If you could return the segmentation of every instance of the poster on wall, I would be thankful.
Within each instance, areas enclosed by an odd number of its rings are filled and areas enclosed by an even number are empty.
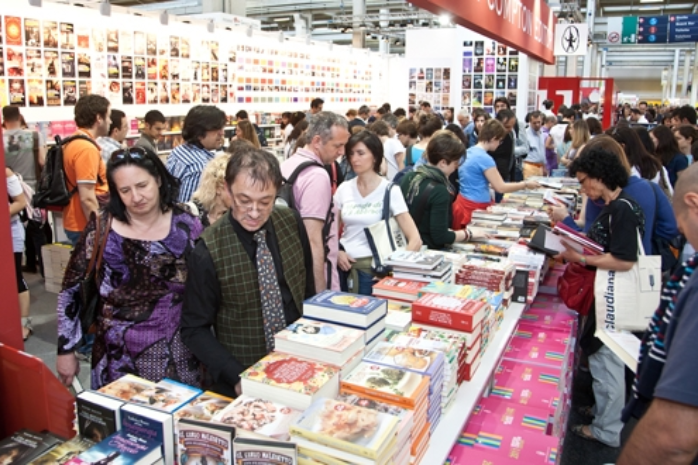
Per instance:
[[[9,79],[8,83],[9,89],[9,104],[14,106],[18,106],[22,107],[26,106],[26,92],[24,79]]]
[[[111,104],[116,106],[122,104],[122,86],[120,82],[115,80],[110,80],[108,84],[108,93],[106,97],[108,98]]]
[[[67,78],[76,78],[75,52],[61,52],[62,77]]]
[[[63,106],[72,106],[76,105],[77,101],[77,84],[75,80],[63,80]]]
[[[9,101],[7,97],[8,94],[6,80],[4,79],[0,79],[0,106],[5,106],[9,105]]]
[[[4,20],[5,40],[5,44],[13,46],[18,46],[22,45],[22,33],[21,18],[17,17],[9,16],[5,16]]]
[[[116,29],[107,29],[106,34],[107,40],[106,38],[107,50],[108,53],[119,53],[119,31]]]
[[[7,61],[6,65],[7,67],[7,75],[10,77],[19,77],[24,76],[24,54],[22,49],[17,48],[7,47],[6,52]]]
[[[90,80],[82,80],[78,81],[78,87],[79,97],[84,97],[82,96],[90,95],[92,92],[92,84]]]
[[[124,105],[129,105],[134,104],[134,87],[133,82],[129,81],[124,81],[122,84],[122,101]]]
[[[27,76],[32,77],[43,77],[43,62],[42,58],[41,51],[37,49],[27,49],[26,56]]]
[[[43,21],[43,44],[44,48],[58,48],[58,26],[57,22],[53,21]]]
[[[177,36],[170,36],[170,57],[179,58],[180,56],[180,38]]]
[[[75,47],[75,43],[74,24],[70,23],[60,23],[60,48],[68,50],[73,50]]]
[[[91,78],[91,58],[89,54],[85,53],[79,53],[77,57],[78,69],[78,78]]]
[[[90,36],[91,32],[89,28],[83,27],[77,27],[76,32],[77,50],[90,50]]]
[[[4,60],[3,47],[0,47],[0,77],[4,77],[5,75],[5,64]]]
[[[410,105],[415,105],[424,102],[429,102],[435,111],[441,111],[445,108],[450,106],[451,74],[451,68],[432,67],[427,68],[410,68],[409,75],[408,89],[409,87],[408,100]]]
[[[120,76],[120,63],[119,59],[117,55],[107,55],[107,77],[114,79],[118,79]]]
[[[171,96],[170,103],[174,104],[178,104],[181,102],[180,95],[180,84],[177,82],[173,82],[171,85],[170,92]]]
[[[190,41],[188,37],[181,37],[180,40],[180,54],[181,58],[188,59],[190,58]]]
[[[133,60],[133,64],[135,79],[146,79],[146,62],[144,57],[140,56],[136,56]]]
[[[119,35],[119,53],[129,55],[133,53],[133,35],[132,31],[128,30],[120,30]]]
[[[181,103],[184,104],[190,104],[192,100],[191,91],[192,88],[190,83],[182,83],[181,86]]]
[[[146,36],[144,32],[135,31],[134,34],[134,42],[133,47],[135,55],[146,55]]]
[[[45,77],[49,78],[53,78],[58,77],[60,67],[59,60],[59,55],[57,51],[51,50],[45,50],[44,53]]]
[[[30,107],[44,107],[44,84],[43,80],[39,79],[28,79],[28,98]]]
[[[98,29],[96,28],[92,30],[93,49],[95,52],[102,53],[106,51],[106,44],[105,33],[103,29]]]
[[[40,47],[42,42],[41,41],[41,36],[40,25],[39,20],[35,19],[24,19],[25,35],[25,47]]]
[[[122,79],[133,79],[133,58],[129,56],[121,56],[121,69]]]
[[[157,55],[157,36],[154,34],[147,34],[146,45],[146,53],[147,55],[152,57]]]
[[[158,102],[158,92],[157,83],[155,82],[148,82],[147,85],[147,103],[150,104],[157,104]]]
[[[146,83],[143,81],[137,81],[135,84],[135,103],[138,105],[142,105],[146,103]]]

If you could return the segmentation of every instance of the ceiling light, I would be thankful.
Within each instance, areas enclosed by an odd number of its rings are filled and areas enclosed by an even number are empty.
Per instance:
[[[274,18],[273,21],[278,22],[283,22],[288,21],[292,18],[288,17],[283,17],[279,18]]]
[[[167,26],[169,21],[169,16],[167,12],[168,11],[163,11],[160,15],[159,20],[160,18],[160,23],[165,26]]]
[[[443,14],[439,16],[439,22],[442,26],[449,25],[450,23],[450,16],[447,14]]]
[[[659,5],[657,6],[650,5],[632,6],[609,6],[603,7],[604,12],[613,12],[636,11],[647,11],[662,10],[666,11],[691,10],[695,5],[691,3],[684,3],[682,4]]]
[[[111,5],[109,1],[110,0],[104,0],[99,4],[100,14],[103,16],[107,16],[107,17],[111,15]],[[38,6],[42,6],[40,1]]]
[[[664,0],[639,0],[639,3],[663,3]]]

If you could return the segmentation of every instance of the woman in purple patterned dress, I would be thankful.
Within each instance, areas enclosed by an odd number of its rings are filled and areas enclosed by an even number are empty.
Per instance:
[[[114,151],[107,167],[107,177],[110,193],[108,203],[97,220],[93,214],[74,251],[65,273],[63,288],[58,297],[58,349],[57,370],[63,383],[69,386],[80,368],[75,353],[83,338],[79,316],[81,310],[77,294],[78,284],[85,276],[95,240],[96,221],[100,221],[100,231],[106,230],[108,217],[112,218],[111,225],[98,275],[102,305],[97,316],[97,330],[92,353],[91,388],[97,389],[129,373],[157,382],[166,377],[199,387],[201,380],[199,363],[181,341],[179,326],[183,292],[187,274],[185,259],[202,230],[200,221],[177,205],[179,181],[168,173],[160,159],[151,151],[140,148]]]

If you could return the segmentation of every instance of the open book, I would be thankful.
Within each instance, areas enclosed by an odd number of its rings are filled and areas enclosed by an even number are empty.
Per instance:
[[[595,336],[601,340],[608,348],[624,362],[629,369],[636,373],[640,350],[641,340],[631,333],[623,331],[616,332],[597,329]]]

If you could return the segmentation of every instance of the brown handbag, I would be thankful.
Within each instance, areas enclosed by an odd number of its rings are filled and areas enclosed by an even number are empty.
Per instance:
[[[586,316],[591,308],[594,298],[594,285],[596,272],[579,263],[569,263],[559,280],[557,286],[558,294],[568,308],[576,311],[581,315]]]
[[[93,248],[89,264],[85,276],[79,283],[78,296],[80,308],[79,315],[83,335],[94,332],[94,326],[98,312],[101,307],[101,297],[99,293],[100,282],[99,281],[99,271],[101,264],[104,251],[110,230],[112,218],[110,214],[104,213],[108,215],[105,221],[104,231],[100,231],[102,222],[102,219],[98,217],[96,221],[96,227]]]

